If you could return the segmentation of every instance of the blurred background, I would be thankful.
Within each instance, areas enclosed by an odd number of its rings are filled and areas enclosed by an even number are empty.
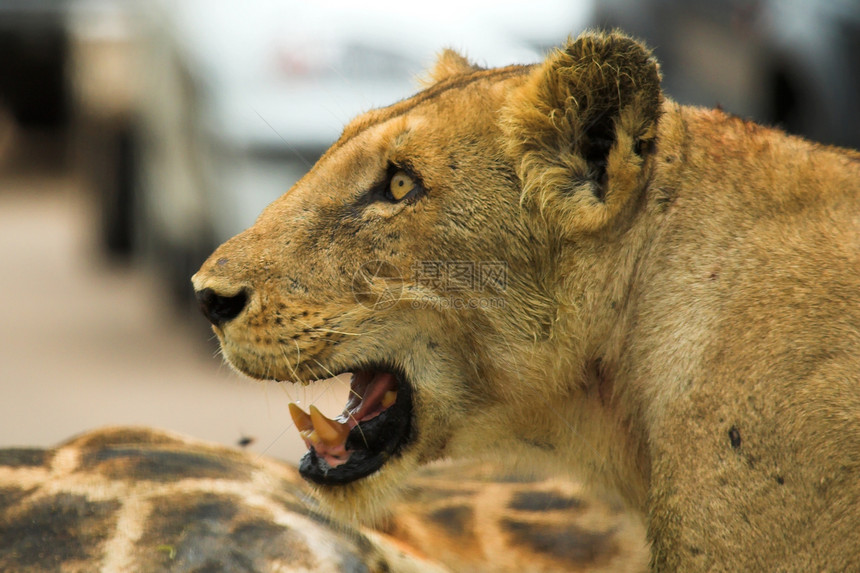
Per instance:
[[[358,113],[411,95],[440,48],[452,46],[483,66],[538,62],[549,48],[589,27],[619,27],[649,42],[661,61],[666,91],[679,102],[713,106],[828,143],[860,147],[860,2],[853,0],[532,0],[528,2],[441,0],[410,7],[404,2],[181,0],[0,0],[0,298],[6,310],[0,324],[0,446],[49,446],[82,431],[109,424],[153,425],[295,461],[304,449],[288,418],[288,401],[315,402],[328,414],[341,411],[347,384],[307,389],[246,381],[221,364],[213,338],[193,302],[188,278],[216,245],[250,225],[262,208],[289,188],[337,137],[344,123]]]

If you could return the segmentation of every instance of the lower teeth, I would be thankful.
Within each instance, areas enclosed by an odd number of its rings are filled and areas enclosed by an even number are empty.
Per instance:
[[[381,403],[383,408],[387,408],[394,404],[397,398],[397,394],[395,390],[390,390],[385,393],[382,399]]]

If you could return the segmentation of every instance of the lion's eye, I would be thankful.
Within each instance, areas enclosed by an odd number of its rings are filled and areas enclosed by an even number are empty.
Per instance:
[[[393,199],[398,201],[402,199],[416,188],[416,181],[404,171],[398,171],[390,178],[389,190]]]

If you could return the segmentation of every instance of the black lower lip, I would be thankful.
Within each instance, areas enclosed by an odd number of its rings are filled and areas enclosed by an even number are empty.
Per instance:
[[[393,457],[397,456],[412,437],[412,389],[402,376],[396,374],[398,382],[397,400],[393,405],[372,419],[361,423],[351,430],[345,445],[351,452],[348,462],[334,468],[330,466],[311,448],[300,461],[299,472],[304,478],[319,485],[345,485],[375,473]]]

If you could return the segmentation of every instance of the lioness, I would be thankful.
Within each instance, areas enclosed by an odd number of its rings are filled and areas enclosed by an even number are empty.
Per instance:
[[[661,95],[659,67],[646,47],[620,34],[586,33],[536,66],[482,69],[446,50],[431,73],[434,83],[414,97],[358,117],[305,177],[264,211],[254,226],[219,247],[192,280],[229,363],[250,377],[303,383],[351,372],[352,397],[336,421],[292,406],[293,417],[310,447],[300,469],[330,507],[344,517],[374,517],[411,469],[441,457],[503,454],[525,467],[540,463],[613,489],[645,517],[655,570],[842,570],[860,566],[860,154],[808,142],[716,111],[681,106]]]

